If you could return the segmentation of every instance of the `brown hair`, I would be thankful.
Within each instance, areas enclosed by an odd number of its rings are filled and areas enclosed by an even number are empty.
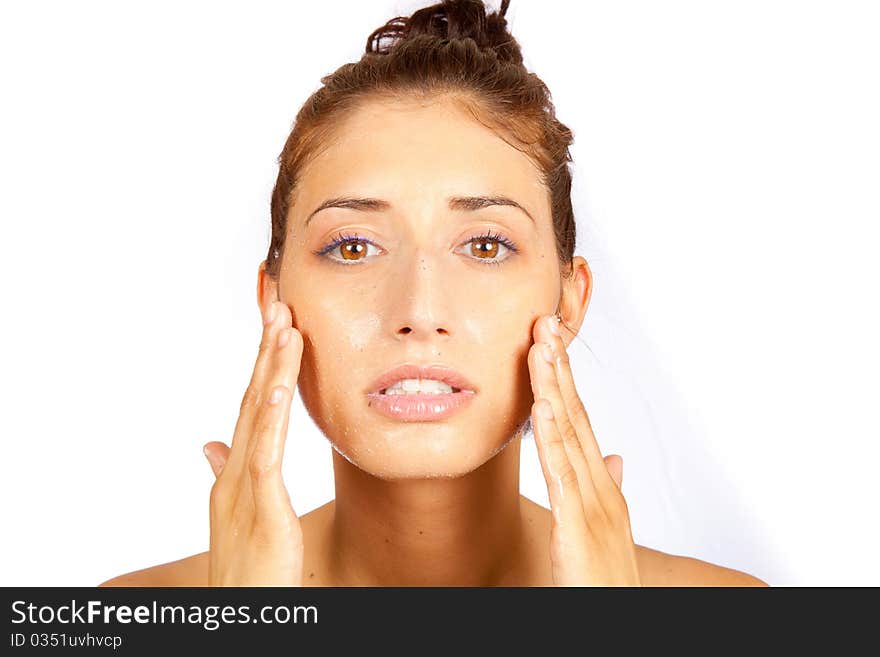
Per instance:
[[[358,62],[348,63],[321,79],[323,86],[302,105],[279,158],[279,170],[271,201],[271,234],[266,271],[277,279],[283,252],[289,210],[302,168],[332,139],[333,127],[343,113],[369,98],[403,98],[448,96],[506,141],[529,156],[542,173],[542,179],[549,192],[558,259],[566,276],[570,273],[575,244],[575,222],[570,199],[571,179],[569,168],[572,132],[557,119],[547,86],[524,67],[520,47],[508,31],[505,16],[510,0],[502,0],[500,10],[487,15],[483,0],[446,0],[415,12],[409,17],[396,17],[371,33],[367,40],[365,53]]]

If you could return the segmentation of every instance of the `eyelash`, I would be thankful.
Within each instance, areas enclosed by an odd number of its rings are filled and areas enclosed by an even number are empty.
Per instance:
[[[330,252],[342,245],[348,242],[361,242],[378,247],[379,246],[369,240],[363,238],[356,234],[349,234],[341,233],[332,240],[332,241],[322,248],[314,253],[319,256],[327,257]],[[479,240],[492,241],[496,242],[504,246],[513,253],[517,253],[519,249],[514,242],[502,235],[489,230],[482,234],[473,236],[461,244],[460,246]],[[481,261],[485,264],[495,266],[503,264],[510,256],[508,256],[501,260],[496,259],[470,258],[474,260]],[[346,266],[354,265],[358,261],[352,261],[349,265],[337,259],[329,258]]]

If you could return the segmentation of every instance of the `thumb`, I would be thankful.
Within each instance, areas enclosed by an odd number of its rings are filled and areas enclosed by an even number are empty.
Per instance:
[[[603,458],[609,473],[619,489],[622,487],[622,478],[623,460],[621,456],[616,454],[612,454]]]
[[[228,457],[230,449],[226,444],[217,441],[213,441],[204,445],[203,450],[206,457],[211,467],[215,477],[219,477]]]

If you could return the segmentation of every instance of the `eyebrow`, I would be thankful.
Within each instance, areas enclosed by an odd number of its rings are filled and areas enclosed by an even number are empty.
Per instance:
[[[519,203],[508,197],[496,195],[486,196],[452,197],[448,199],[448,205],[451,210],[476,211],[491,206],[510,206],[520,209],[534,224],[535,221],[531,214]],[[365,198],[359,198],[343,196],[331,198],[326,200],[310,213],[306,220],[306,226],[317,213],[327,208],[336,207],[368,212],[376,212],[391,209],[391,204],[381,199]]]

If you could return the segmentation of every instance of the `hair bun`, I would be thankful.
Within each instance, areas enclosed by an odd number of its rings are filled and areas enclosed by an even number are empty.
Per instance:
[[[481,50],[492,50],[502,60],[518,64],[523,62],[519,46],[508,30],[505,15],[511,0],[502,0],[499,10],[487,15],[483,0],[444,0],[440,3],[418,10],[408,17],[396,17],[377,29],[367,38],[366,53],[387,54],[398,42],[425,35],[445,40],[471,38]],[[382,40],[391,40],[383,45]]]

